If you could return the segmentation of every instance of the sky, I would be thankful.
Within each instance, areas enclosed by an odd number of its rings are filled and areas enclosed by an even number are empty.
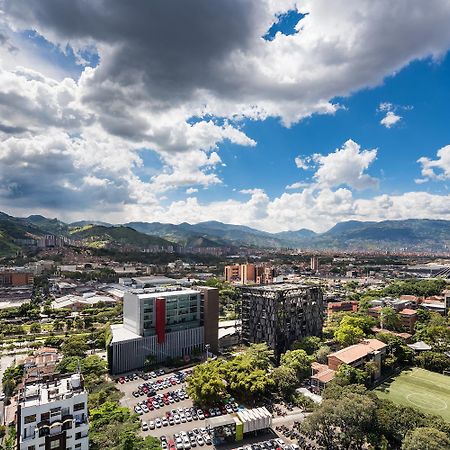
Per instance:
[[[67,221],[86,219],[122,223],[131,221],[194,222],[212,220],[245,225],[272,232],[308,228],[321,233],[341,221],[421,218],[450,219],[450,3],[446,0],[377,0],[215,0],[133,0],[126,2],[119,0],[0,0],[0,210],[16,216],[39,214]]]

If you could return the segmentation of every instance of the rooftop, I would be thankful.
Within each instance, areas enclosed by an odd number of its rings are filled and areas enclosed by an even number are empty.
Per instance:
[[[112,338],[111,343],[115,343],[125,341],[141,338],[141,336],[133,332],[126,328],[125,328],[123,324],[112,324],[111,326]]]
[[[370,353],[378,351],[387,347],[386,344],[376,339],[366,339],[360,343],[345,348],[337,352],[329,354],[327,358],[334,357],[347,364],[350,364],[370,354]]]
[[[200,293],[200,291],[191,289],[176,289],[172,290],[167,290],[157,291],[149,293],[140,293],[136,295],[141,299],[145,299],[162,297],[166,297],[184,295],[191,295],[195,294],[196,295]]]
[[[315,286],[303,284],[287,283],[278,283],[276,284],[264,285],[254,286],[250,286],[252,287],[245,286],[244,290],[264,291],[262,292],[267,291],[276,292],[288,290],[303,289],[309,288]]]
[[[417,311],[412,309],[409,309],[405,308],[398,313],[402,315],[412,316],[417,315]]]
[[[41,405],[56,401],[67,399],[85,392],[83,386],[83,380],[81,374],[72,374],[53,378],[53,380],[44,382],[40,381],[36,381],[29,384],[25,384],[20,393],[20,397],[19,401],[22,407],[27,407]]]

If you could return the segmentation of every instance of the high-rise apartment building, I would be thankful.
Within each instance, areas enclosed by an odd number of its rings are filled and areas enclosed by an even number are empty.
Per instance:
[[[246,287],[241,288],[241,305],[240,310],[241,328],[240,332],[242,341],[246,343],[259,343],[266,342],[274,351],[277,358],[284,352],[289,349],[293,342],[307,336],[320,335],[323,322],[323,295],[320,287],[314,286],[300,285],[283,283],[264,286]]]
[[[225,266],[224,271],[224,275],[225,281],[232,283],[237,283],[245,285],[248,284],[269,284],[273,282],[274,274],[274,268],[261,265],[256,265],[252,263],[247,263],[245,264],[240,264]]]
[[[25,382],[19,393],[17,409],[17,450],[88,450],[89,446],[88,431],[89,427],[88,420],[88,411],[87,407],[88,395],[83,386],[83,380],[80,374],[66,375],[53,375],[45,381],[38,380],[30,383]]]
[[[147,357],[151,355],[158,361],[162,361],[168,358],[186,357],[195,352],[202,351],[207,343],[212,352],[218,352],[218,329],[219,301],[218,288],[200,287],[196,289],[174,288],[145,293],[126,292],[124,298],[123,325],[111,325],[112,337],[108,350],[108,359],[111,373],[121,373],[136,369],[142,368]]]
[[[312,256],[310,260],[310,265],[311,271],[316,272],[319,270],[319,260],[318,256]]]

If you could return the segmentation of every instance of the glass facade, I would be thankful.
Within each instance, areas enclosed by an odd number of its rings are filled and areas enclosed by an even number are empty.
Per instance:
[[[165,319],[166,332],[176,331],[178,330],[192,328],[200,326],[200,295],[195,293],[183,294],[178,294],[174,293],[174,295],[164,296],[165,300],[166,321]],[[155,298],[144,299],[143,308],[143,322],[144,336],[150,336],[155,334],[155,327],[156,323],[154,303]]]

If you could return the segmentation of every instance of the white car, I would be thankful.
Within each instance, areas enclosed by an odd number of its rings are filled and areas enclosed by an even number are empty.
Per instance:
[[[150,426],[148,427],[152,430],[155,429],[155,422],[152,420],[150,420],[148,425]]]
[[[206,432],[203,436],[203,438],[206,444],[209,445],[211,444],[211,440],[210,437]]]
[[[142,431],[148,431],[149,427],[147,423],[144,420],[141,425]]]
[[[148,405],[143,404],[142,403],[141,408],[144,413],[148,413],[149,411],[148,407],[146,406]]]
[[[204,438],[203,440],[202,436],[198,435],[196,439],[197,440],[197,444],[200,446],[203,446],[205,443]]]
[[[155,421],[155,425],[157,428],[161,428],[162,426],[162,424],[161,419],[157,418]]]
[[[181,423],[180,416],[177,414],[176,413],[173,417],[175,424],[179,424]]]
[[[197,410],[197,415],[200,420],[204,420],[205,418],[205,417],[202,410],[198,409],[200,410]]]
[[[180,419],[182,423],[186,423],[187,419],[186,421],[186,416],[183,414],[181,414],[180,417]]]
[[[140,408],[142,407],[136,406],[135,406],[134,410],[136,414],[142,415],[143,413],[142,409]]]

